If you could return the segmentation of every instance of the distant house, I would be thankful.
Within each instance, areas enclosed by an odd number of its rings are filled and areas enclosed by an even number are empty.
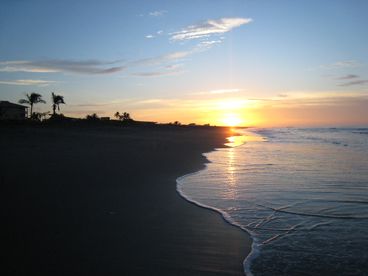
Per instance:
[[[0,101],[0,120],[24,120],[27,116],[28,111],[28,107],[6,101]]]

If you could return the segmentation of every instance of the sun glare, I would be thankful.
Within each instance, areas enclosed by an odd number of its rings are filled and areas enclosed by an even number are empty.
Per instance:
[[[226,114],[222,120],[223,123],[227,126],[233,127],[238,126],[242,123],[242,119],[236,114]]]

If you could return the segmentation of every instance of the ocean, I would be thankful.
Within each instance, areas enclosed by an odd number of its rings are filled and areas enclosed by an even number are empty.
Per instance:
[[[205,155],[209,161],[204,170],[179,178],[177,189],[186,199],[199,205],[219,211],[229,223],[239,226],[250,234],[253,241],[252,252],[244,262],[244,269],[247,275],[368,275],[368,128],[283,128],[255,129],[238,130],[243,135],[229,138],[229,148],[220,148]]]

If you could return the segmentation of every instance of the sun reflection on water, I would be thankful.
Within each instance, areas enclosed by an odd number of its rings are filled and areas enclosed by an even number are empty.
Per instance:
[[[236,170],[237,164],[236,165],[237,159],[237,155],[236,157],[237,152],[234,148],[244,144],[248,142],[256,142],[265,141],[265,138],[254,133],[242,130],[240,134],[242,135],[237,135],[231,136],[227,138],[228,142],[226,145],[230,148],[226,149],[227,153],[227,158],[225,171],[227,182],[227,188],[224,193],[224,198],[236,200],[237,199],[238,183],[238,179]],[[235,133],[238,132],[234,129],[230,130]]]
[[[237,191],[237,185],[236,170],[235,165],[236,155],[235,157],[236,152],[235,152],[233,147],[227,149],[227,164],[226,168],[227,174],[227,185],[226,198],[231,199],[236,199]]]
[[[267,140],[263,137],[250,132],[247,132],[242,135],[239,135],[231,136],[227,138],[228,141],[229,142],[224,145],[231,147],[236,147],[246,143],[247,142],[263,142]],[[235,132],[237,131],[233,130],[231,131]]]

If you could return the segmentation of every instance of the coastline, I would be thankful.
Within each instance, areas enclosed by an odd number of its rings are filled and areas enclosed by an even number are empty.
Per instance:
[[[219,209],[199,202],[185,195],[181,188],[182,183],[180,183],[181,180],[188,176],[194,175],[201,172],[203,169],[196,172],[190,173],[177,178],[177,191],[184,199],[198,207],[201,208],[218,213],[229,225],[234,226],[242,230],[248,235],[251,240],[251,250],[248,250],[248,253],[243,261],[243,268],[245,276],[253,276],[250,267],[252,262],[259,254],[259,250],[257,246],[255,238],[250,231],[234,221],[231,218],[228,214]]]
[[[135,129],[99,128],[74,129],[70,128],[19,128],[2,128],[1,149],[9,159],[0,161],[4,171],[0,177],[3,184],[2,201],[6,245],[1,249],[7,265],[1,268],[2,272],[14,275],[23,275],[27,273],[62,275],[72,274],[85,275],[120,275],[127,272],[136,275],[243,275],[242,262],[249,253],[251,241],[245,232],[229,224],[217,213],[197,207],[182,198],[176,191],[176,179],[181,176],[202,169],[206,160],[202,153],[223,146],[227,132],[221,128],[198,129],[164,127]]]
[[[240,229],[249,235],[251,242],[251,250],[248,250],[248,253],[243,261],[244,274],[248,276],[253,276],[250,267],[253,260],[258,257],[259,253],[259,249],[258,249],[256,241],[256,237],[251,233],[249,229],[247,229],[233,220],[228,214],[219,209],[212,206],[207,205],[193,199],[186,195],[185,194],[181,186],[185,184],[180,181],[189,176],[192,176],[198,174],[202,171],[207,169],[207,164],[211,162],[207,157],[203,155],[206,159],[208,161],[204,163],[204,167],[195,172],[191,172],[182,176],[181,176],[176,179],[177,187],[177,191],[180,195],[182,197],[189,202],[200,208],[207,209],[205,210],[213,211],[221,215],[224,221],[226,221],[229,225],[234,226]],[[217,149],[222,147],[218,147],[207,153],[210,153],[217,150]],[[237,147],[241,145],[237,145],[233,147]]]

